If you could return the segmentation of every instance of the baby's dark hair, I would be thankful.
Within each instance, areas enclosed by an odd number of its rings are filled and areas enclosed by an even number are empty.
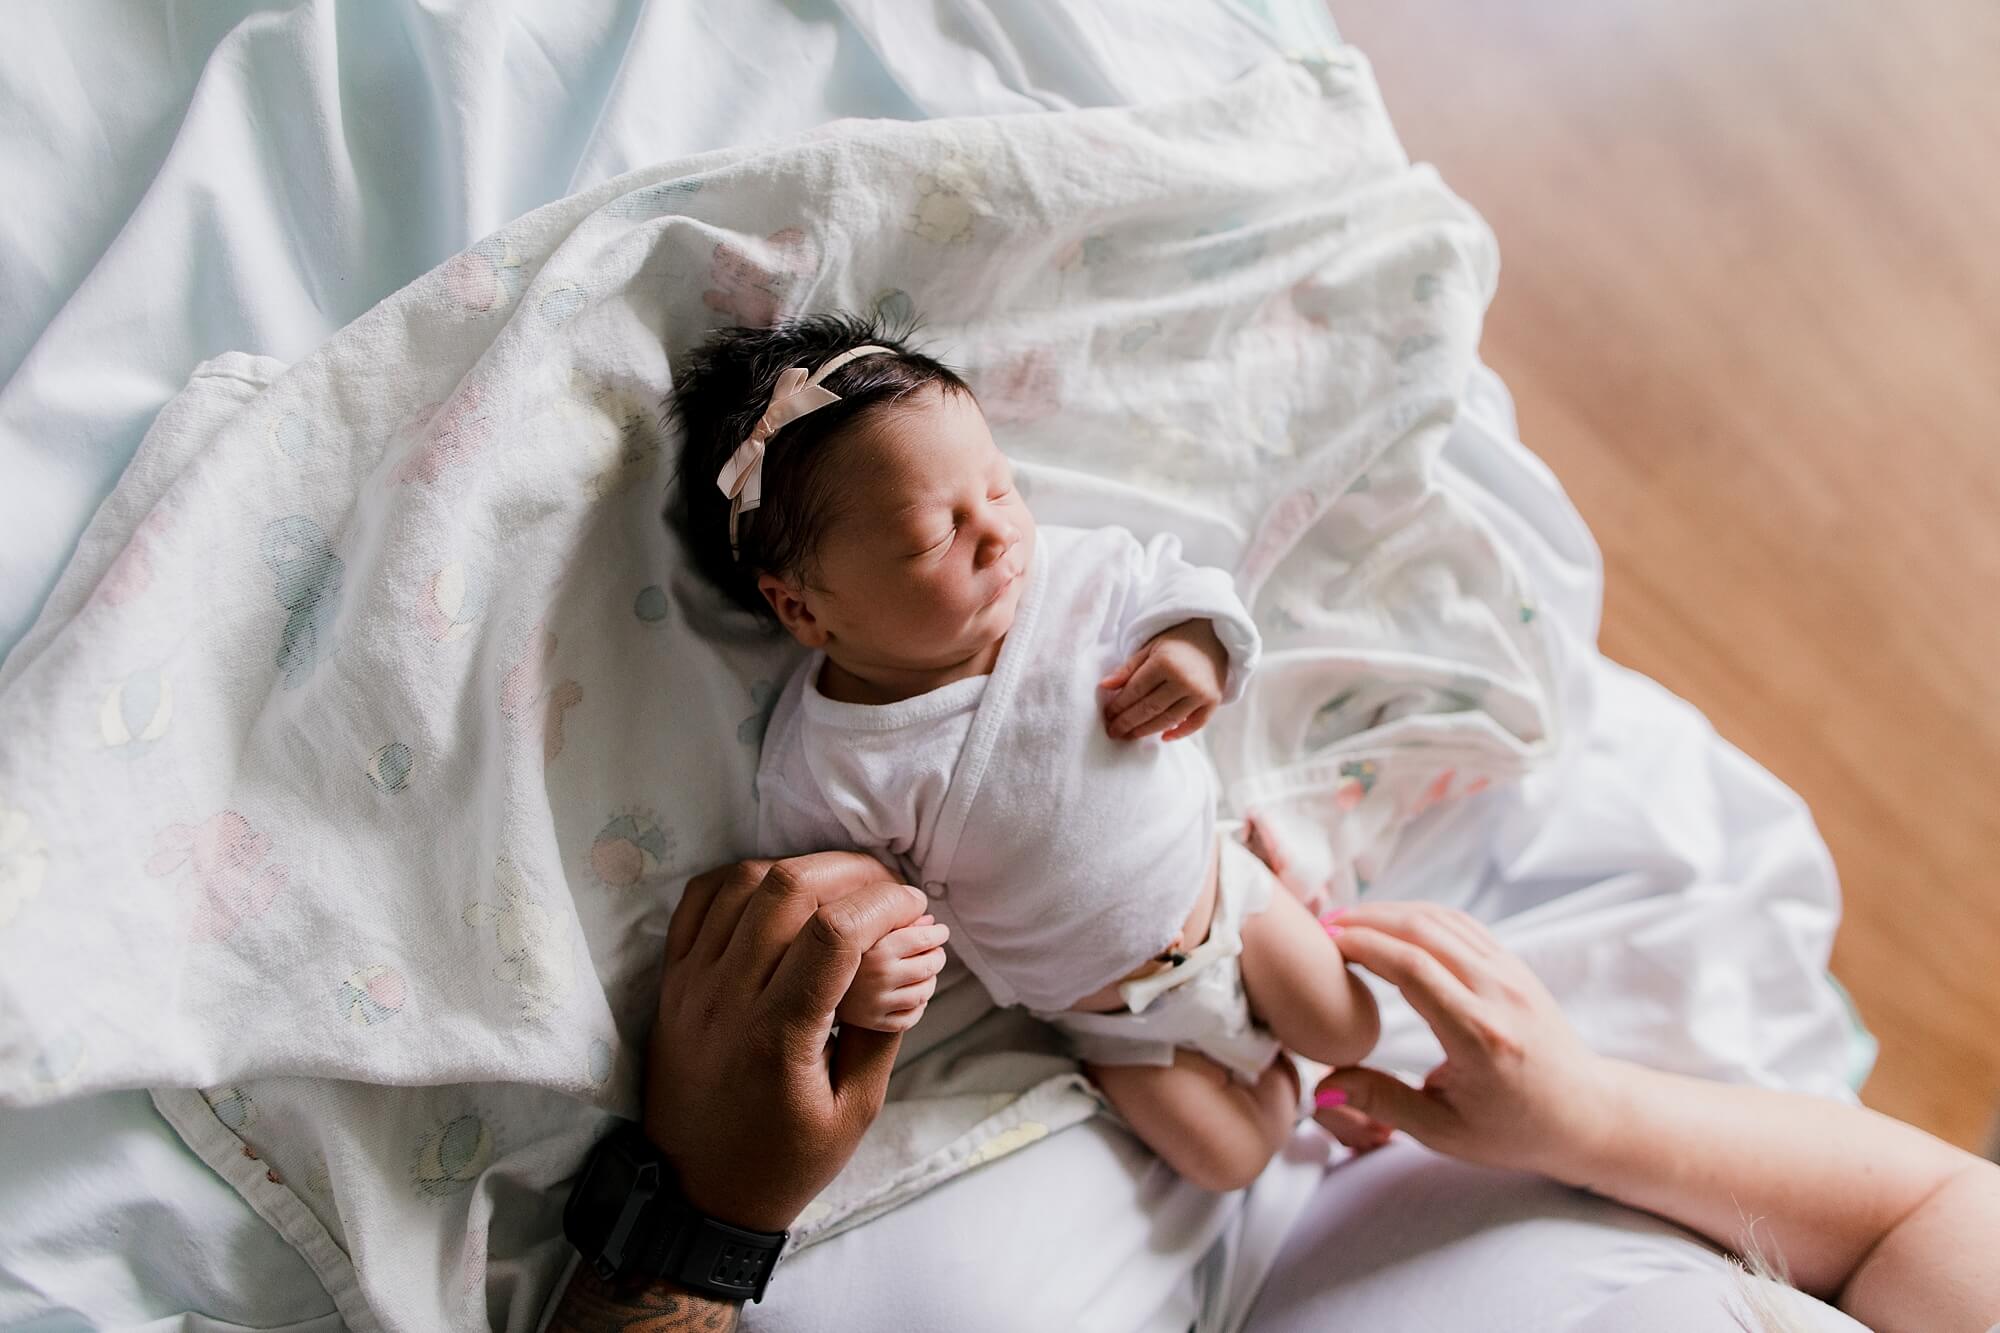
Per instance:
[[[926,388],[972,395],[955,371],[910,346],[916,322],[891,327],[878,318],[822,313],[768,328],[734,327],[721,330],[691,352],[675,375],[671,417],[684,431],[674,499],[665,517],[682,532],[699,571],[736,603],[773,621],[777,618],[755,585],[759,573],[807,574],[830,519],[834,484],[852,427],[888,411]],[[793,365],[812,371],[845,350],[871,344],[888,348],[890,353],[862,356],[838,368],[820,383],[840,399],[783,426],[766,444],[760,506],[738,518],[738,558],[732,558],[728,526],[730,500],[716,486],[717,475],[763,415],[780,374]]]

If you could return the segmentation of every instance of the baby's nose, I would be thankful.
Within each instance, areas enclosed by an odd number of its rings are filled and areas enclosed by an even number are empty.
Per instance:
[[[1020,536],[1018,527],[1009,521],[990,533],[980,546],[979,554],[982,567],[993,563],[1006,555],[1018,541]]]

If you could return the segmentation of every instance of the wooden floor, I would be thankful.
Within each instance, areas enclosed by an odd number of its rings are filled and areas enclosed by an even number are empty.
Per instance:
[[[1883,1045],[1867,1101],[1966,1146],[1987,1146],[2000,1100],[2000,7],[1987,0],[1889,6],[1844,0],[1334,0],[1342,32],[1370,55],[1412,157],[1432,161],[1498,232],[1504,268],[1483,351],[1516,393],[1525,440],[1553,465],[1604,547],[1608,570],[1603,649],[1694,701],[1731,740],[1805,795],[1834,853],[1847,903],[1833,964]]]

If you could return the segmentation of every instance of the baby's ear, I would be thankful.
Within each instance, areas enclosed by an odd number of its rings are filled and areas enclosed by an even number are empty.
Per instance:
[[[757,587],[784,627],[803,646],[816,649],[824,646],[827,636],[804,597],[804,589],[767,572],[758,576]]]

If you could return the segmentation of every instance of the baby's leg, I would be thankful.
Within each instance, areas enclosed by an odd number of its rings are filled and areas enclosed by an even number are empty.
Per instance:
[[[1373,1048],[1380,1030],[1378,1009],[1366,986],[1345,965],[1337,947],[1317,920],[1289,892],[1272,893],[1269,908],[1242,922],[1243,951],[1240,960],[1246,993],[1253,1014],[1287,1049],[1324,1064],[1340,1066],[1357,1063]]]
[[[1293,1129],[1299,1097],[1296,1072],[1290,1060],[1279,1057],[1253,1087],[1236,1081],[1222,1066],[1198,1052],[1179,1049],[1172,1067],[1086,1064],[1085,1070],[1143,1142],[1182,1176],[1205,1189],[1222,1192],[1245,1187],[1260,1174]]]

